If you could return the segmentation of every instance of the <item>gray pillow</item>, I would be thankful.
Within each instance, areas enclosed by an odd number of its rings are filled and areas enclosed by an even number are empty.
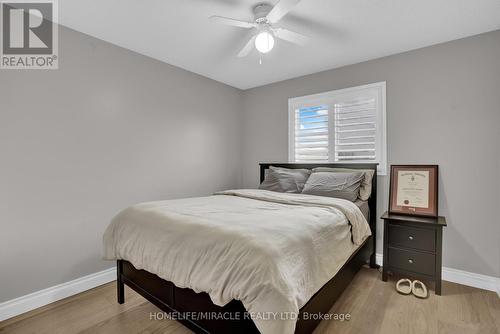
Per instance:
[[[360,186],[364,176],[364,172],[341,172],[337,173],[333,172],[314,172],[308,179],[302,192],[303,194],[307,194],[345,199],[354,202],[358,198]]]
[[[259,189],[268,190],[277,192],[294,193],[301,193],[308,178],[311,173],[311,170],[305,169],[290,169],[271,166],[266,174],[264,181],[260,184]]]
[[[374,169],[358,169],[340,168],[318,167],[313,169],[313,173],[316,172],[364,172],[364,177],[360,187],[359,198],[364,201],[368,200],[371,195],[372,189],[372,181],[374,174]]]

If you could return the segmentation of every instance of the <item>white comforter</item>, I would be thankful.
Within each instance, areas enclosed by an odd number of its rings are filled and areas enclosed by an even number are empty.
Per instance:
[[[222,306],[234,299],[240,300],[253,317],[260,332],[264,334],[294,333],[296,320],[289,315],[298,314],[300,308],[325,284],[333,277],[357,247],[371,234],[368,223],[357,206],[346,200],[298,194],[287,194],[248,189],[219,192],[213,196],[143,203],[127,208],[116,216],[104,234],[104,258],[109,260],[126,259],[139,269],[144,269],[183,288],[189,288],[197,292],[207,292],[215,304]]]

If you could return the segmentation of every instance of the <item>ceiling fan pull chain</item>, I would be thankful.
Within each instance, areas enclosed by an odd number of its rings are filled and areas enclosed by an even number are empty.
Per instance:
[[[263,54],[259,53],[259,65],[262,65],[262,55]]]

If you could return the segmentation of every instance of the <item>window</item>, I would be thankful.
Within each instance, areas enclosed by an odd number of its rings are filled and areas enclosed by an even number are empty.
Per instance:
[[[386,175],[386,137],[385,94],[385,82],[373,84],[289,99],[289,159],[293,162],[340,162],[379,163],[378,172],[382,175]]]

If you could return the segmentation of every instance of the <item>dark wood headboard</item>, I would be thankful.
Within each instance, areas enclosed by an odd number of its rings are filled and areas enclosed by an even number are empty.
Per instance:
[[[375,263],[376,241],[376,227],[377,215],[376,211],[377,203],[377,163],[260,163],[260,182],[262,183],[264,179],[266,170],[271,166],[294,169],[312,169],[318,167],[343,168],[356,169],[374,169],[374,175],[372,181],[372,190],[370,198],[368,199],[369,211],[369,224],[372,232],[373,250],[371,262]]]

